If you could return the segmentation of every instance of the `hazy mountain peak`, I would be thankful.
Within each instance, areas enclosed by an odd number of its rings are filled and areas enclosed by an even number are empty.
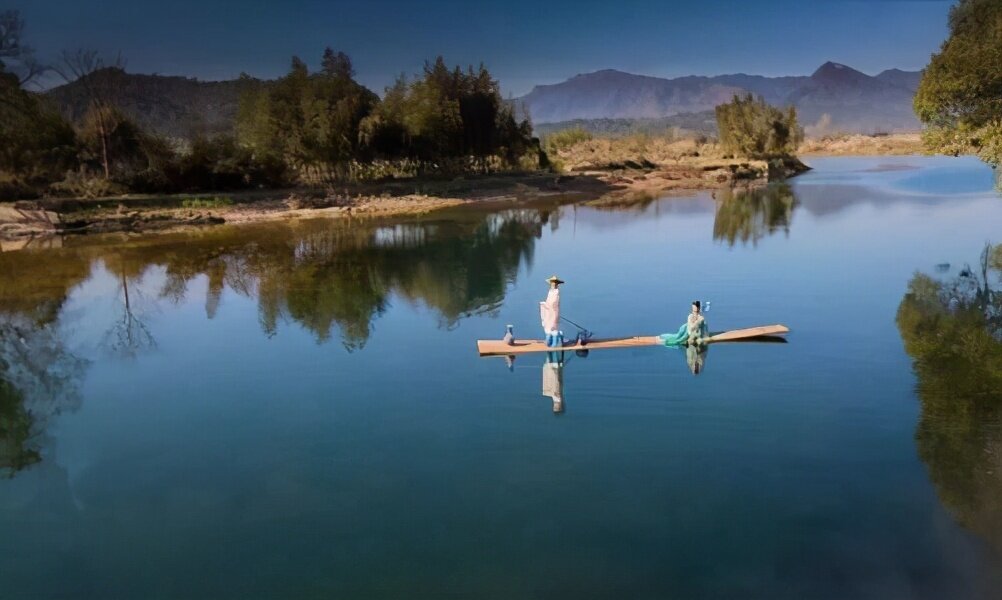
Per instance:
[[[830,61],[823,64],[810,76],[768,77],[741,73],[708,77],[692,75],[670,79],[626,73],[612,68],[578,75],[560,83],[536,87],[521,99],[536,123],[551,123],[576,119],[661,119],[685,113],[704,113],[740,94],[752,93],[777,106],[792,105],[797,107],[803,123],[812,125],[826,115],[832,127],[838,130],[867,132],[882,131],[917,130],[919,125],[912,111],[912,97],[922,73],[888,69],[875,78],[842,63]]]
[[[811,76],[812,80],[825,83],[852,83],[861,82],[874,79],[873,78],[857,70],[843,64],[829,61],[820,66]]]
[[[907,89],[914,93],[917,89],[922,77],[922,71],[906,71],[895,68],[884,70],[874,77],[886,83]]]

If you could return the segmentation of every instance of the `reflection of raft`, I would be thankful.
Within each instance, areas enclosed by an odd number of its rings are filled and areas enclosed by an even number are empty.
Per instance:
[[[548,347],[542,340],[516,340],[512,346],[501,340],[477,340],[477,346],[480,356],[501,355],[511,355],[537,352],[590,350],[662,345],[658,336],[638,336],[621,338],[594,339],[583,345],[576,343],[557,348]],[[784,341],[777,336],[790,332],[786,326],[777,324],[715,333],[705,340],[706,343],[749,341]]]

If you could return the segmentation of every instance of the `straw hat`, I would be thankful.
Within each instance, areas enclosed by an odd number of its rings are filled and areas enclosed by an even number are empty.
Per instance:
[[[549,283],[554,284],[554,283],[558,285],[561,284],[565,283],[564,281],[560,279],[555,275],[552,276],[546,280]]]

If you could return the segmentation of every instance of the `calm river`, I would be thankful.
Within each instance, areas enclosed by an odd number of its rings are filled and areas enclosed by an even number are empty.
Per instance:
[[[998,598],[1002,585],[1002,378],[965,350],[963,330],[950,329],[945,357],[914,322],[908,285],[956,286],[967,263],[978,278],[985,241],[1002,242],[1002,197],[993,190],[992,170],[973,158],[811,158],[813,172],[756,193],[708,193],[611,209],[556,204],[496,212],[476,208],[380,227],[321,221],[251,225],[145,237],[68,238],[49,247],[0,253],[0,598],[869,598]],[[587,357],[478,358],[474,340],[501,337],[509,322],[518,336],[539,337],[538,304],[553,273],[563,278],[562,313],[605,337],[676,331],[695,299],[711,303],[706,316],[712,331],[783,322],[792,329],[787,343],[723,344],[701,354],[656,347],[595,351]],[[563,389],[559,406],[542,392],[545,379]],[[1001,288],[998,271],[988,271],[989,286]]]

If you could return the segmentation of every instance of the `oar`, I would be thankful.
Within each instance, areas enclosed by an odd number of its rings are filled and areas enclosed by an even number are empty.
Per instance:
[[[593,332],[573,321],[563,316],[560,316],[560,319],[565,321],[576,327],[585,334],[585,339],[590,338],[593,334]]]

